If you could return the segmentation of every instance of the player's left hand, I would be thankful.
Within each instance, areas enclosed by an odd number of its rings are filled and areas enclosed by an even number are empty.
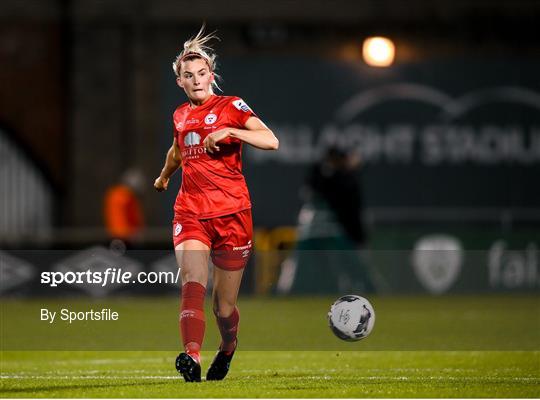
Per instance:
[[[230,128],[225,128],[214,132],[210,134],[204,139],[203,144],[207,152],[212,153],[215,151],[219,151],[220,147],[216,144],[230,136]]]

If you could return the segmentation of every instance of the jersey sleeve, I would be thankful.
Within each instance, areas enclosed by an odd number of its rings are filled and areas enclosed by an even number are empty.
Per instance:
[[[179,136],[183,128],[184,124],[184,108],[185,104],[184,104],[180,106],[173,112],[172,119],[173,126],[172,128],[173,138],[179,140],[178,136]]]
[[[233,126],[240,128],[244,128],[246,122],[251,116],[258,117],[253,111],[241,98],[237,97],[233,97],[227,108],[229,120]]]
[[[172,129],[173,139],[177,139],[178,133],[176,118],[176,111],[175,111],[172,116]]]

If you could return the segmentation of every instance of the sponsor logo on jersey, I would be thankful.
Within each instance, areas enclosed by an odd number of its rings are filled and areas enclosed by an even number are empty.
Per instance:
[[[186,160],[191,159],[196,159],[200,157],[201,155],[206,154],[206,149],[202,146],[195,146],[193,147],[189,147],[183,150],[182,153],[182,158]]]
[[[233,247],[233,251],[240,250],[252,249],[251,248],[252,246],[251,239],[246,245],[242,246],[237,246]]]
[[[216,122],[217,118],[217,115],[212,113],[211,113],[207,115],[206,116],[204,120],[205,124],[210,125]]]
[[[182,229],[182,225],[178,223],[176,223],[175,226],[174,231],[174,235],[177,236],[181,233]]]
[[[191,119],[186,121],[185,124],[188,125],[198,124],[200,120],[193,118]]]
[[[201,137],[198,133],[194,132],[190,132],[185,136],[184,141],[185,146],[190,147],[194,146],[199,145],[201,141]]]
[[[231,103],[235,106],[234,107],[241,111],[246,112],[247,112],[251,111],[250,107],[241,99],[239,99],[234,101]]]

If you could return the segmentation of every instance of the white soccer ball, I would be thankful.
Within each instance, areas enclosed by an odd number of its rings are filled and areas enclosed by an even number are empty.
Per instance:
[[[328,314],[329,325],[333,333],[340,339],[348,341],[357,341],[366,337],[371,333],[375,322],[375,312],[371,304],[367,299],[357,295],[347,295],[339,298],[333,303]]]

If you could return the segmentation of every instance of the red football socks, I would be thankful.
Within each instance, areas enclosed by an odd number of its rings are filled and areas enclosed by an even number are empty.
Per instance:
[[[204,286],[196,282],[187,282],[182,287],[182,299],[180,319],[180,329],[185,351],[198,362],[200,363],[200,351],[204,337],[205,327],[204,302],[206,290]]]
[[[239,311],[237,307],[235,307],[233,312],[230,316],[226,317],[216,317],[217,323],[222,337],[222,341],[220,346],[220,350],[224,351],[229,353],[235,350],[236,346],[237,337],[239,321]]]

